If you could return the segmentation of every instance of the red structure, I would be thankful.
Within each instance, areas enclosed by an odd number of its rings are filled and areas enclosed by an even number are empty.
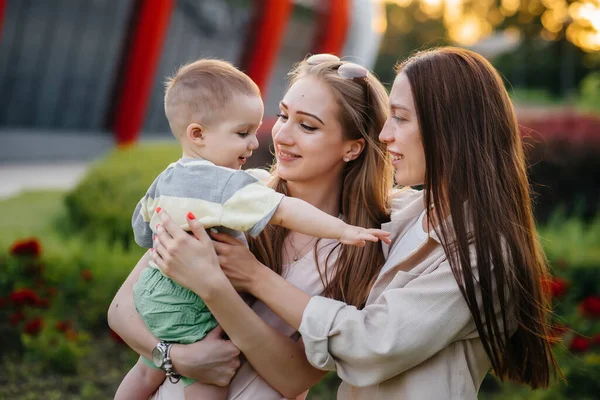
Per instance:
[[[326,53],[340,55],[344,45],[349,27],[350,9],[350,0],[329,0],[327,11],[322,14],[319,26],[321,30],[314,45],[313,54]]]
[[[255,15],[257,16],[255,24],[257,28],[252,41],[252,50],[243,68],[259,87],[264,97],[267,90],[266,86],[274,63],[276,61],[291,13],[293,6],[290,0],[264,0],[255,2]]]
[[[124,67],[124,75],[114,122],[114,130],[117,144],[121,146],[131,144],[135,142],[141,130],[154,79],[154,75],[161,55],[163,43],[174,6],[174,0],[146,0],[140,2],[136,24],[133,28],[133,37],[129,49],[129,54]]]
[[[6,0],[0,0],[0,39],[1,41],[1,36],[4,16],[6,5]]]

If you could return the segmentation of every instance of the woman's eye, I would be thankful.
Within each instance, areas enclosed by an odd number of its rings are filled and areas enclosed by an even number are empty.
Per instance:
[[[242,138],[246,138],[249,134],[249,132],[238,132],[237,135],[238,135]]]
[[[287,120],[288,118],[288,116],[282,113],[280,113],[276,114],[277,117],[283,120]]]
[[[309,126],[305,124],[302,123],[300,124],[303,129],[313,132],[311,131],[314,131],[318,129],[315,127]]]
[[[400,116],[394,115],[393,118],[395,120],[398,122],[402,122],[407,120],[406,119]]]

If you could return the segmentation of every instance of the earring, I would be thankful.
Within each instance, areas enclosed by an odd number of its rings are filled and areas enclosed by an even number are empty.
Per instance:
[[[343,160],[344,162],[348,162],[351,160],[347,157],[344,157]]]

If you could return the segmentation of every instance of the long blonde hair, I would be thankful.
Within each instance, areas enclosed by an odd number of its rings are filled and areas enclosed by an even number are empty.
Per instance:
[[[342,62],[326,62],[311,66],[303,60],[290,73],[290,87],[299,79],[309,76],[315,77],[330,88],[338,105],[340,122],[345,139],[352,140],[363,138],[366,142],[364,150],[359,157],[346,165],[342,173],[342,186],[340,203],[342,215],[349,224],[370,228],[379,228],[382,223],[389,221],[389,196],[393,180],[393,170],[384,144],[377,139],[388,116],[388,102],[385,87],[370,73],[366,79],[344,79],[336,73]],[[368,242],[365,247],[341,246],[337,258],[332,258],[335,248],[330,251],[325,260],[325,266],[319,269],[325,288],[324,295],[360,307],[365,303],[373,281],[385,261],[380,244]],[[283,244],[288,232],[284,227],[268,226],[257,238],[249,240],[250,248],[260,261],[278,273],[282,273]],[[289,195],[286,181],[276,175],[277,165],[272,166],[273,179],[270,184],[276,191]],[[330,275],[328,268],[336,268]],[[316,245],[315,257],[318,261]]]

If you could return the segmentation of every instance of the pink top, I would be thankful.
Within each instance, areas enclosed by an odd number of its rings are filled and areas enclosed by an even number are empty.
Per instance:
[[[245,360],[230,384],[228,399],[233,400],[257,399],[266,400],[279,400],[286,399],[256,373],[249,363]],[[297,261],[284,266],[282,275],[285,279],[311,296],[322,294],[324,287],[319,274],[313,251],[310,251]],[[275,314],[262,302],[257,301],[252,308],[268,324],[287,336],[294,336],[295,340],[299,337],[294,329]],[[154,400],[184,400],[182,383],[174,384],[165,381],[153,397]],[[321,239],[319,243],[319,265],[323,268],[327,256],[331,250],[338,242],[337,240]],[[329,274],[333,268],[329,267]],[[331,263],[335,258],[330,258]],[[334,255],[338,254],[336,249]]]

